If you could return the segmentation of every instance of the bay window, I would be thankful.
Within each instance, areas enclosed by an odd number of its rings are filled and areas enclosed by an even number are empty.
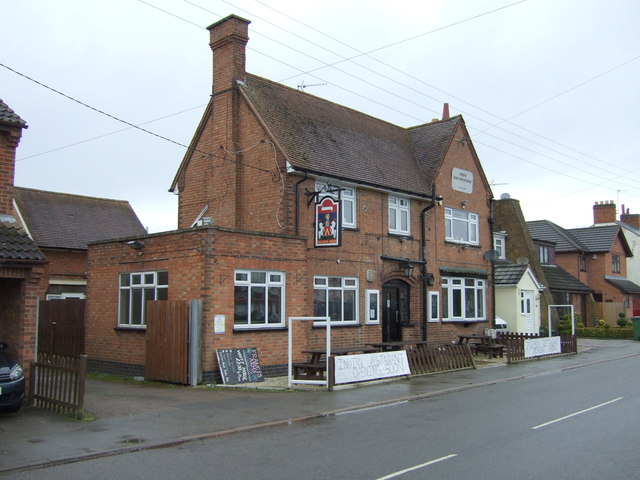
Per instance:
[[[484,279],[457,277],[444,277],[442,280],[442,315],[443,321],[462,321],[462,322],[486,320],[485,306],[486,304],[486,282]]]

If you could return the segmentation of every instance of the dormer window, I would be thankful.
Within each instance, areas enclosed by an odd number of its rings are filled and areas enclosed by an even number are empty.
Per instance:
[[[546,265],[550,264],[550,248],[547,246],[543,245],[539,245],[539,260],[541,264]]]

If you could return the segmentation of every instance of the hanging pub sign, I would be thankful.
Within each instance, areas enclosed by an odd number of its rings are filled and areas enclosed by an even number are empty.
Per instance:
[[[341,238],[341,221],[340,202],[335,200],[329,196],[325,196],[319,202],[315,204],[315,247],[331,247],[340,246]]]

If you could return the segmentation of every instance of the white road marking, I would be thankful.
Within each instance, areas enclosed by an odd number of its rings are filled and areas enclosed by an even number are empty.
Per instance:
[[[418,465],[402,470],[398,471],[377,479],[375,480],[386,480],[390,479],[395,478],[409,472],[413,471],[432,465],[457,456],[457,454],[452,454]]]
[[[386,404],[360,408],[343,412],[335,413],[335,416],[339,416],[357,413],[361,413],[367,411],[394,406],[402,404],[408,403],[407,399],[402,401]]]
[[[592,407],[567,415],[545,423],[532,427],[532,430],[536,430],[544,427],[564,420],[596,409],[613,403],[623,399],[623,397],[619,397],[614,399]]]

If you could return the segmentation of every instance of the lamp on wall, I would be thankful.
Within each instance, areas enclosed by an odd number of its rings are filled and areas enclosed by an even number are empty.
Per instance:
[[[134,250],[139,251],[141,251],[144,247],[145,245],[141,242],[137,240],[133,240],[125,243]]]
[[[414,266],[410,261],[405,261],[400,264],[400,268],[404,271],[405,276],[409,278],[412,277],[413,271],[415,267]]]
[[[461,206],[464,210],[466,207],[469,203],[469,201],[465,200],[461,202]]]

